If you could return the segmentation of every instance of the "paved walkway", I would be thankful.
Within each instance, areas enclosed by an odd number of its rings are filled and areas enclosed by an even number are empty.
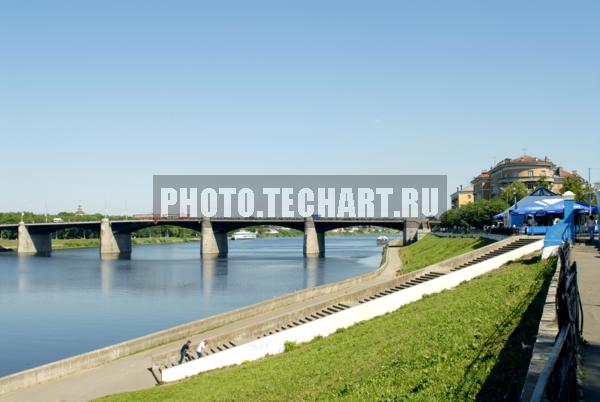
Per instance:
[[[584,401],[600,401],[600,252],[595,247],[589,246],[578,245],[573,248],[571,259],[577,262],[578,270],[578,283],[583,306],[584,322],[584,330],[583,335],[587,343],[583,351],[583,357],[582,361],[584,380],[583,378],[584,397]]]
[[[138,390],[153,387],[156,383],[151,374],[147,369],[152,356],[178,349],[183,341],[178,341],[116,360],[95,368],[10,393],[0,397],[0,402],[12,402],[85,401],[107,395],[121,392]],[[331,299],[335,299],[345,294],[368,288],[387,281],[396,276],[396,270],[401,267],[398,248],[390,247],[387,254],[386,266],[381,274],[371,279],[339,291],[315,297],[305,301],[284,306],[280,308],[244,319],[204,333],[200,336],[190,337],[196,344],[201,338],[205,339],[215,337],[265,321],[271,320],[275,317],[315,305]]]

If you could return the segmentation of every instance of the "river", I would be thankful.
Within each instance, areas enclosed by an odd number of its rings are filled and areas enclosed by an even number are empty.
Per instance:
[[[61,250],[54,251],[52,257],[18,257],[12,253],[0,253],[0,377],[16,372],[184,323],[254,303],[297,290],[334,282],[371,271],[378,267],[381,257],[381,246],[376,245],[376,236],[332,237],[326,238],[326,257],[305,259],[302,255],[302,237],[253,239],[229,242],[229,256],[225,258],[201,261],[198,242],[134,246],[131,260],[101,261],[96,248]]]

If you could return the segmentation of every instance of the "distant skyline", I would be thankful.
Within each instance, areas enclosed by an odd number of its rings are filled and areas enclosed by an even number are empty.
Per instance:
[[[265,1],[244,2],[138,1],[120,2],[32,1],[0,4],[0,145],[3,169],[0,211],[75,211],[80,203],[87,212],[146,213],[152,210],[152,174],[446,174],[449,194],[500,159],[526,154],[549,159],[587,178],[587,169],[592,166],[592,181],[600,181],[599,141],[600,121],[600,3],[592,1],[564,3],[542,1],[368,2],[287,2]]]

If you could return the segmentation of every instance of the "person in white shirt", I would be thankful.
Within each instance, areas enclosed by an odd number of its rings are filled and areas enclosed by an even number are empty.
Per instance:
[[[198,358],[204,357],[206,353],[206,344],[204,340],[203,340],[198,344],[197,351]]]

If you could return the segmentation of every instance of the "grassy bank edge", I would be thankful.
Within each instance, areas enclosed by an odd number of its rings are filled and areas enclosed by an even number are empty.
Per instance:
[[[399,249],[400,256],[402,261],[402,272],[406,273],[414,271],[443,261],[460,255],[468,253],[495,242],[494,240],[478,237],[466,237],[462,238],[440,237],[433,234],[428,234],[422,239],[414,243]]]

